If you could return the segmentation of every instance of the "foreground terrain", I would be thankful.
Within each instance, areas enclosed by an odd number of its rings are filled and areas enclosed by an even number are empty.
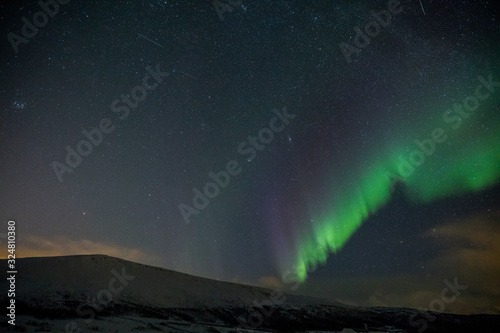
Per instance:
[[[155,332],[237,332],[275,332],[424,332],[496,332],[500,326],[500,315],[456,315],[426,312],[411,309],[354,307],[309,297],[291,295],[269,289],[212,280],[131,262],[103,255],[87,255],[83,256],[73,256],[17,259],[18,273],[16,284],[16,308],[15,331],[76,332],[127,332],[132,331]],[[3,290],[8,290],[7,282],[4,278],[0,284]],[[11,326],[2,320],[1,330]],[[2,305],[7,303],[6,295],[1,295]]]

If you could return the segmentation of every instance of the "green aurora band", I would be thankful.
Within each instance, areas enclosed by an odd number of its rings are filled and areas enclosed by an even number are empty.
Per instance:
[[[369,216],[389,202],[395,183],[401,183],[404,193],[413,204],[422,204],[470,192],[479,192],[497,184],[500,179],[500,112],[497,95],[490,89],[489,98],[480,101],[473,113],[461,115],[449,109],[436,121],[436,125],[415,135],[423,145],[419,146],[414,142],[386,147],[385,151],[392,153],[384,155],[371,155],[371,164],[363,168],[354,166],[341,178],[349,180],[357,179],[347,185],[332,185],[336,192],[331,196],[329,209],[321,220],[312,227],[312,231],[308,238],[298,240],[297,251],[294,261],[295,271],[300,281],[305,281],[308,271],[314,270],[317,264],[325,264],[329,254],[339,252],[353,234]],[[411,161],[410,155],[414,152],[418,152]]]

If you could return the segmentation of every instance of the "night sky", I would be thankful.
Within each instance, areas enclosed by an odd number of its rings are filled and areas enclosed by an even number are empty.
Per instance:
[[[52,15],[38,14],[43,8],[35,1],[1,1],[0,12],[2,37],[0,71],[0,221],[16,220],[18,257],[100,253],[210,278],[269,287],[360,305],[427,307],[454,278],[467,287],[444,311],[471,313],[500,311],[500,90],[500,19],[493,1],[279,1],[250,1],[216,9],[211,1],[61,1],[56,10],[52,4],[47,9]],[[34,14],[40,27],[31,31]]]

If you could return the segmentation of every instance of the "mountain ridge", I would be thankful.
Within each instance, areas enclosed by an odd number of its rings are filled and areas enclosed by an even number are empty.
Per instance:
[[[415,320],[423,320],[428,313],[411,309],[355,307],[312,297],[287,294],[281,291],[200,277],[163,268],[141,264],[105,255],[76,255],[69,256],[20,258],[16,260],[17,275],[16,290],[17,319],[19,326],[26,326],[28,330],[45,328],[49,331],[76,332],[95,330],[112,331],[119,326],[119,332],[139,330],[167,332],[234,332],[237,326],[249,332],[277,331],[282,332],[305,332],[309,330],[321,330],[325,332],[338,332],[348,328],[364,332],[368,329],[380,332],[417,332],[419,327],[410,323],[410,316],[417,316]],[[435,320],[425,322],[428,332],[443,332],[442,328],[450,326],[452,332],[465,332],[480,325],[482,331],[487,333],[490,323],[500,327],[500,316],[486,315],[465,316],[431,313]],[[7,280],[3,279],[0,286],[7,289]],[[7,298],[5,293],[0,298]]]

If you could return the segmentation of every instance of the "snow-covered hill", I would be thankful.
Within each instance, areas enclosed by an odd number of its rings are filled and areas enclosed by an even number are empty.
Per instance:
[[[416,332],[423,327],[424,318],[427,332],[468,332],[477,330],[487,332],[490,327],[499,327],[499,316],[458,316],[443,314],[426,315],[410,309],[374,308],[357,308],[308,297],[291,295],[268,289],[207,279],[155,267],[135,263],[103,255],[71,256],[17,259],[16,304],[16,328],[20,331],[33,331],[37,329],[53,332],[84,332],[93,331],[118,332],[135,331],[194,332],[235,332],[237,327],[261,331],[302,332],[310,331],[339,332],[345,329],[353,329],[358,332],[377,331],[381,332],[400,331]],[[0,287],[4,290],[8,289],[6,278],[1,280]],[[3,304],[7,304],[6,292],[0,298]],[[3,321],[0,329],[8,326]],[[414,319],[412,324],[409,318],[413,315]],[[6,267],[6,260],[2,260],[3,266]]]
[[[131,302],[154,307],[170,307],[229,306],[251,305],[255,300],[259,301],[268,299],[271,291],[267,289],[213,280],[194,276],[160,268],[139,264],[116,258],[103,255],[82,255],[76,256],[51,257],[18,259],[17,264],[20,273],[19,283],[23,283],[23,288],[20,292],[18,298],[27,296],[36,298],[48,295],[55,295],[65,291],[77,297],[88,294],[96,296],[102,289],[108,289],[111,278],[117,280],[113,287],[117,289],[123,286],[123,290],[115,297],[125,302]],[[317,299],[290,295],[286,297],[289,303],[317,303]],[[117,279],[116,275],[123,276],[126,286]]]

